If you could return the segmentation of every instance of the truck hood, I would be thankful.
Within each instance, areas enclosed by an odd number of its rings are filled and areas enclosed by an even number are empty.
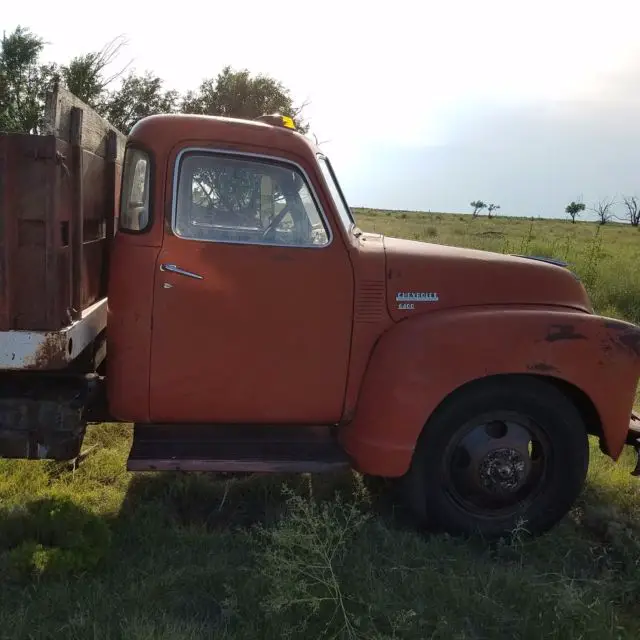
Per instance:
[[[592,309],[585,289],[571,271],[559,265],[541,260],[394,238],[384,237],[387,278],[387,302],[390,315],[397,321],[414,314],[456,307],[494,305],[535,305],[568,307],[591,313]]]

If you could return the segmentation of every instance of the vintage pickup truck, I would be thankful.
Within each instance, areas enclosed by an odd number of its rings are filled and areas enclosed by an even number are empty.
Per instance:
[[[88,421],[121,421],[135,424],[128,466],[132,470],[319,472],[350,466],[365,474],[399,479],[405,499],[422,525],[456,534],[480,533],[488,538],[504,535],[521,523],[534,534],[549,529],[566,513],[582,489],[589,460],[588,435],[599,437],[602,451],[616,460],[626,444],[636,445],[640,425],[631,412],[640,373],[640,328],[594,314],[583,285],[566,266],[540,260],[385,237],[358,229],[327,155],[297,131],[287,116],[267,115],[254,121],[186,115],[153,116],[140,121],[126,138],[71,94],[59,89],[49,94],[45,135],[2,135],[0,141],[0,457],[69,459],[78,456]]]

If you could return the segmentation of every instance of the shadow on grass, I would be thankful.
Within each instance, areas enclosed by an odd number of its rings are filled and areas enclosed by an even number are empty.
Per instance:
[[[167,523],[182,527],[194,527],[212,531],[223,530],[250,529],[256,525],[271,526],[286,516],[288,505],[287,494],[322,502],[335,500],[339,496],[346,502],[357,503],[391,528],[411,529],[413,524],[406,510],[398,503],[394,483],[380,478],[366,478],[349,470],[338,473],[312,476],[308,474],[199,474],[175,473],[139,475],[132,478],[121,512],[122,517],[128,517],[152,502],[160,507]]]

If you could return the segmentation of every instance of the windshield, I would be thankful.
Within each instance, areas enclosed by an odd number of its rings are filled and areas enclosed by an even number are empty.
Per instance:
[[[353,217],[349,208],[345,201],[343,194],[337,182],[333,171],[327,158],[318,154],[318,160],[324,177],[328,185],[331,196],[341,221],[346,230],[350,231],[355,224]]]
[[[325,246],[331,241],[328,229],[303,176],[295,167],[282,163],[269,162],[251,157],[228,156],[224,154],[195,150],[184,154],[179,164],[173,224],[174,232],[185,239],[252,244],[270,244],[294,246]]]

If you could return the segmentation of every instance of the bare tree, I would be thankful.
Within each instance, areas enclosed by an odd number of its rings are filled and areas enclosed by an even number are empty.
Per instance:
[[[597,215],[600,225],[603,225],[610,221],[613,217],[613,207],[615,204],[615,200],[612,198],[604,198],[599,201],[592,206],[591,209]]]
[[[623,199],[623,203],[625,207],[626,211],[625,210],[624,218],[629,221],[632,226],[636,227],[640,226],[640,199],[636,196],[625,196]]]
[[[127,63],[123,67],[111,74],[105,74],[106,69],[115,61],[123,47],[127,44],[126,38],[121,35],[108,42],[98,51],[75,57],[67,65],[63,65],[61,69],[62,77],[66,86],[73,94],[94,107],[98,106],[103,97],[106,87],[117,78],[121,77],[125,70],[130,66],[131,62]]]
[[[497,205],[492,203],[487,206],[488,217],[491,218],[493,217],[493,212],[498,210],[499,208],[500,210],[500,205]],[[498,213],[494,214],[497,215],[497,214]]]

